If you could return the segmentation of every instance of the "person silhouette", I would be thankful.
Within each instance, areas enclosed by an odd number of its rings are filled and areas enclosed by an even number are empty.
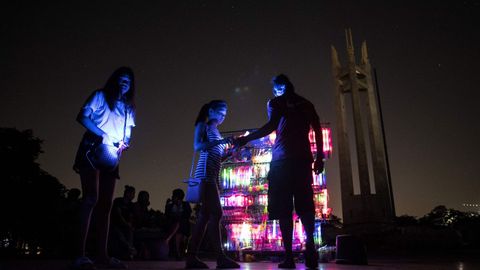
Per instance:
[[[133,237],[134,229],[133,225],[134,221],[134,205],[133,200],[135,197],[135,189],[133,186],[125,185],[124,196],[114,199],[111,214],[111,224],[110,226],[111,234],[109,238],[109,249],[112,254],[121,258],[131,260],[136,254],[133,242],[134,241]]]
[[[137,201],[133,204],[133,226],[135,230],[138,230],[142,228],[146,228],[150,227],[149,208],[150,202],[149,200],[150,196],[148,192],[144,190],[143,190],[138,193],[137,197]]]
[[[174,228],[175,234],[174,241],[174,249],[173,249],[175,258],[179,260],[183,257],[182,246],[185,250],[185,245],[190,234],[190,219],[192,211],[189,203],[183,200],[185,196],[184,190],[180,189],[176,189],[172,191],[172,196],[167,201],[165,207],[165,213],[169,222],[170,226]]]
[[[121,261],[108,255],[107,244],[109,233],[110,214],[116,181],[120,178],[118,166],[113,169],[96,169],[86,156],[91,150],[93,145],[103,144],[111,146],[115,145],[118,153],[128,149],[130,142],[132,129],[135,125],[135,82],[133,70],[128,67],[120,67],[113,72],[102,89],[94,91],[83,105],[77,117],[77,121],[86,129],[77,151],[73,168],[80,176],[83,197],[80,213],[80,239],[77,253],[78,257],[74,260],[72,267],[76,269],[94,269],[94,263],[86,254],[86,245],[91,223],[93,217],[97,233],[96,244],[97,248],[96,263],[110,267],[127,268]]]
[[[76,249],[78,245],[77,241],[79,218],[79,214],[81,205],[81,201],[80,197],[81,193],[81,190],[77,188],[68,189],[67,196],[63,201],[62,206],[62,212],[61,214],[63,222],[63,228],[62,232],[64,241],[62,250],[65,255],[71,256],[75,256],[77,251]]]
[[[310,149],[309,134],[310,128],[314,129],[317,149],[317,154],[313,166],[313,170],[317,174],[323,171],[324,165],[322,134],[319,118],[312,103],[295,93],[294,86],[286,75],[280,74],[272,79],[274,99],[269,100],[267,107],[269,118],[268,122],[256,131],[246,136],[234,139],[233,143],[234,147],[240,147],[251,141],[265,136],[276,130],[276,137],[272,151],[272,158],[268,175],[268,207],[269,219],[279,219],[285,251],[285,261],[279,264],[278,268],[295,268],[292,250],[292,236],[293,228],[292,213],[295,205],[295,211],[300,217],[306,233],[305,264],[307,268],[318,268],[318,260],[315,248],[313,235],[314,231],[315,213],[312,184],[312,167],[313,157]]]

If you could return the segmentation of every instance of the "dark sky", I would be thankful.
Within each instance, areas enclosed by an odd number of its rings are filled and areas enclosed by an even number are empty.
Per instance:
[[[79,177],[71,169],[75,152],[84,129],[74,120],[79,108],[92,91],[101,87],[114,69],[123,65],[131,66],[137,75],[137,126],[134,131],[131,150],[123,157],[117,195],[122,194],[124,184],[134,185],[139,190],[149,190],[153,207],[161,210],[172,189],[183,186],[180,181],[187,176],[192,154],[193,122],[201,106],[209,100],[221,98],[229,101],[229,113],[221,129],[230,130],[259,127],[266,121],[266,102],[271,95],[270,79],[279,72],[289,75],[298,93],[313,101],[323,122],[330,122],[335,133],[334,94],[329,47],[334,44],[344,60],[345,43],[344,28],[351,27],[357,49],[363,39],[367,41],[371,63],[377,70],[380,87],[397,213],[421,216],[440,204],[460,209],[462,203],[480,203],[479,153],[480,149],[479,107],[480,64],[480,1],[302,1],[99,1],[95,4],[82,1],[55,4],[44,1],[33,4],[16,3],[1,8],[0,76],[1,88],[0,126],[33,129],[35,135],[44,139],[44,153],[40,159],[41,166],[69,188],[79,187]],[[334,147],[334,156],[327,164],[327,177],[331,205],[335,214],[341,216],[338,163]]]

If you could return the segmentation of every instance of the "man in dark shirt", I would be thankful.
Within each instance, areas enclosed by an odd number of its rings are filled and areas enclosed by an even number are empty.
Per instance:
[[[279,264],[278,268],[295,268],[292,252],[292,240],[293,224],[292,217],[293,207],[295,203],[295,211],[300,217],[306,233],[306,239],[305,266],[314,269],[318,267],[318,261],[315,250],[313,234],[314,232],[315,212],[313,199],[312,178],[312,163],[314,161],[313,171],[317,174],[323,171],[324,165],[322,134],[319,118],[312,103],[295,93],[294,87],[286,75],[281,74],[273,78],[273,93],[275,97],[268,102],[268,109],[269,121],[259,129],[247,136],[238,138],[233,142],[236,147],[242,146],[248,142],[265,136],[276,130],[276,137],[272,152],[272,159],[268,176],[269,185],[268,196],[268,210],[270,219],[279,219],[285,250],[285,261]],[[317,149],[315,161],[313,159],[308,134],[311,127],[314,131]]]

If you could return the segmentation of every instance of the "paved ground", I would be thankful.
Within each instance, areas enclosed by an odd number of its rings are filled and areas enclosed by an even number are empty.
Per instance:
[[[319,264],[319,270],[368,270],[391,269],[424,270],[480,270],[480,250],[472,250],[454,251],[440,250],[427,252],[392,252],[372,253],[368,255],[368,265],[347,265],[337,264],[333,261]],[[8,260],[0,259],[0,270],[69,270],[70,261],[66,260],[12,259]],[[184,261],[127,261],[130,270],[165,270],[184,269]],[[278,269],[277,264],[270,261],[263,261],[259,262],[241,262],[241,269],[250,270],[269,270]],[[207,262],[211,269],[215,269],[216,265],[213,260]],[[297,263],[297,269],[302,270],[306,269],[303,263]],[[267,258],[277,260],[281,258],[272,256]],[[105,269],[98,266],[97,269]]]
[[[369,265],[364,266],[352,265],[342,265],[332,262],[319,264],[319,270],[358,270],[397,269],[420,270],[476,270],[480,269],[480,260],[474,259],[468,261],[458,260],[446,260],[439,258],[440,259],[426,261],[422,259],[385,259],[369,260]],[[0,270],[64,270],[68,269],[69,261],[55,260],[31,260],[27,261],[4,261],[0,262]],[[128,263],[130,270],[164,270],[183,269],[185,263],[174,261],[134,261]],[[277,264],[269,262],[257,262],[253,263],[241,263],[241,269],[252,270],[264,270],[277,269]],[[300,270],[305,269],[304,265],[299,263],[296,268]],[[211,269],[215,268],[215,262],[208,262]]]

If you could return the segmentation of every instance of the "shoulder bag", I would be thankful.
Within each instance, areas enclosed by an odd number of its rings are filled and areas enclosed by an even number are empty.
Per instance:
[[[199,203],[203,201],[204,193],[205,193],[206,175],[206,163],[205,161],[204,172],[204,177],[202,178],[195,178],[193,174],[193,170],[195,161],[196,151],[194,151],[192,159],[192,162],[190,174],[189,178],[183,181],[183,182],[187,184],[187,188],[185,200],[188,202],[193,203]]]
[[[111,171],[115,170],[118,166],[120,161],[121,153],[119,146],[111,145],[100,142],[100,143],[93,144],[91,148],[87,150],[86,155],[87,160],[89,161],[92,167],[98,170]],[[122,141],[126,140],[125,139],[126,133],[127,113],[127,109],[125,104],[124,128],[123,133],[123,137]]]

